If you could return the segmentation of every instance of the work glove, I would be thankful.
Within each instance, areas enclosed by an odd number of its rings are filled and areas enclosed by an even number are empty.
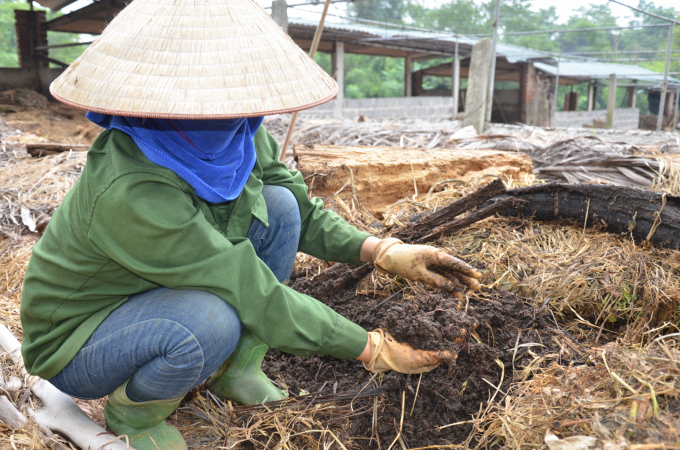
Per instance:
[[[411,280],[418,281],[451,293],[459,299],[463,299],[461,283],[471,289],[476,290],[482,287],[478,280],[482,275],[478,270],[463,261],[449,255],[441,250],[429,245],[413,245],[405,244],[398,239],[392,238],[382,239],[377,245],[373,253],[373,262],[376,268],[384,272],[402,276]]]
[[[455,354],[449,351],[433,351],[415,350],[407,344],[399,343],[388,333],[380,329],[369,333],[372,356],[369,363],[364,363],[364,367],[369,371],[375,373],[385,372],[389,370],[393,370],[400,373],[409,374],[417,374],[431,371],[443,362],[448,362],[456,358]]]

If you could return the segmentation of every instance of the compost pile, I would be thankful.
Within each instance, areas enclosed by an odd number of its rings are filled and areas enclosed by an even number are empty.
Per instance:
[[[423,375],[403,375],[391,371],[377,378],[365,370],[358,361],[343,361],[328,357],[301,358],[274,351],[268,359],[264,370],[274,379],[281,377],[293,394],[303,390],[322,393],[358,392],[362,389],[381,387],[383,396],[374,408],[371,399],[366,412],[352,419],[349,434],[364,448],[378,448],[391,445],[401,430],[400,436],[408,448],[431,445],[458,444],[466,441],[471,431],[470,419],[494,396],[496,386],[505,392],[511,380],[512,369],[528,366],[537,356],[526,344],[541,346],[538,355],[556,349],[552,338],[559,335],[549,313],[527,305],[511,294],[488,290],[464,304],[448,294],[425,293],[406,299],[399,293],[386,301],[369,295],[357,295],[353,286],[341,290],[322,300],[329,306],[366,329],[385,328],[399,341],[406,342],[419,349],[451,349],[459,356],[453,361]],[[292,286],[302,292],[314,294],[314,279],[300,278]],[[459,422],[463,424],[441,428]]]
[[[168,420],[181,431],[191,449],[237,448],[344,449],[379,448],[545,448],[548,436],[597,438],[597,448],[640,450],[680,447],[680,257],[680,197],[680,171],[674,160],[679,143],[677,134],[602,130],[570,130],[571,137],[552,130],[521,126],[494,126],[487,135],[471,136],[456,123],[405,121],[326,124],[303,120],[308,128],[292,140],[365,145],[393,145],[401,147],[492,148],[529,152],[553,147],[542,154],[545,165],[572,172],[596,151],[594,138],[559,143],[574,137],[596,135],[607,141],[606,149],[636,157],[666,158],[672,170],[655,180],[649,191],[612,186],[527,183],[528,187],[500,192],[491,187],[481,197],[478,191],[486,179],[442,180],[412,196],[410,190],[377,221],[352,179],[345,188],[353,195],[325,198],[326,206],[360,229],[416,243],[432,243],[482,270],[485,289],[466,293],[463,301],[420,284],[375,272],[370,264],[358,268],[329,264],[299,253],[291,285],[314,296],[367,329],[383,328],[417,348],[453,350],[459,358],[424,375],[369,374],[358,361],[341,361],[326,357],[299,358],[270,350],[264,367],[272,379],[291,392],[289,401],[244,407],[217,399],[202,386],[192,391]],[[86,153],[74,151],[34,158],[27,153],[29,143],[87,144],[94,136],[81,113],[28,102],[13,94],[0,102],[0,161],[0,263],[5,270],[0,280],[0,322],[20,339],[19,305],[25,268],[43,225],[80,175]],[[70,444],[58,435],[48,438],[26,411],[42,407],[35,391],[8,354],[0,354],[3,395],[29,420],[17,429],[0,422],[0,447],[46,449],[67,448]],[[75,402],[89,417],[104,427],[103,400]],[[274,117],[267,127],[274,135],[284,135],[287,124]],[[517,180],[504,179],[509,188],[518,186]],[[576,143],[589,151],[573,152]],[[572,160],[563,157],[563,151],[572,151]]]

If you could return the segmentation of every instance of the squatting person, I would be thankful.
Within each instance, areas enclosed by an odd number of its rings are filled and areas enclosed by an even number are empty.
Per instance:
[[[316,198],[310,200],[301,175],[278,162],[279,146],[261,125],[264,115],[301,110],[327,102],[337,94],[338,84],[297,47],[253,0],[136,0],[124,9],[89,48],[50,87],[55,99],[88,111],[88,118],[105,129],[91,146],[83,173],[54,215],[34,251],[26,273],[21,308],[24,337],[22,348],[26,369],[72,396],[88,400],[109,396],[105,409],[106,424],[117,434],[128,435],[136,449],[187,449],[180,432],[164,422],[187,393],[204,381],[215,395],[248,405],[287,398],[260,370],[268,346],[299,356],[324,355],[363,361],[366,370],[422,373],[453,357],[449,352],[418,351],[397,342],[382,330],[367,332],[319,302],[286,286],[298,250],[325,260],[354,264],[372,261],[379,269],[451,291],[462,284],[478,288],[479,271],[431,246],[407,245],[395,239],[378,239],[347,224]]]

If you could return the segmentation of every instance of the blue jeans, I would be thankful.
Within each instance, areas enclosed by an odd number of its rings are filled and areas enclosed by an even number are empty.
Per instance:
[[[198,290],[177,290],[160,288],[135,295],[109,315],[64,369],[49,381],[65,393],[81,399],[94,399],[106,396],[130,378],[126,392],[130,399],[137,402],[175,398],[186,393],[206,380],[231,354],[239,341],[242,326],[236,311],[232,306],[213,294]],[[273,272],[280,282],[288,279],[292,271],[298,246],[301,223],[297,201],[288,189],[276,186],[264,186],[263,193],[269,216],[269,229],[255,219],[247,235],[257,254]]]

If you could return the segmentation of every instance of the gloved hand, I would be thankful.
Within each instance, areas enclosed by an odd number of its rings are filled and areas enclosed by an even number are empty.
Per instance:
[[[364,363],[364,367],[371,372],[378,373],[393,370],[400,373],[409,374],[417,374],[431,371],[443,362],[448,362],[456,358],[456,355],[449,351],[431,351],[415,350],[407,344],[399,343],[388,333],[378,329],[372,332],[369,332],[370,344],[372,355],[369,363]]]
[[[388,238],[380,241],[376,246],[373,253],[373,262],[376,268],[388,273],[399,275],[412,280],[421,282],[448,292],[452,292],[454,296],[462,300],[462,292],[461,283],[474,290],[481,289],[481,284],[476,280],[482,277],[481,273],[473,267],[463,261],[449,255],[433,246],[425,245],[410,245],[394,238]]]

